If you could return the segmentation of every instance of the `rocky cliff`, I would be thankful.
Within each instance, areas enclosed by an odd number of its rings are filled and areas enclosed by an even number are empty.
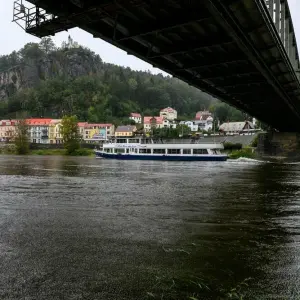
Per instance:
[[[60,76],[61,77],[75,78],[81,76],[92,74],[97,74],[101,72],[102,62],[100,57],[85,49],[81,48],[75,48],[71,49],[66,49],[58,51],[33,59],[28,58],[20,63],[0,73],[0,101],[15,93],[23,88],[33,87],[42,80],[46,80]]]

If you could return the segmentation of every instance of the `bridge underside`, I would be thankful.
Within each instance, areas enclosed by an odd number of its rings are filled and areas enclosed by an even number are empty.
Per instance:
[[[299,69],[298,53],[295,49],[293,61],[289,59],[263,0],[208,0],[204,1],[194,0],[189,1],[181,0],[156,1],[130,0],[125,1],[61,0],[59,4],[51,0],[29,0],[38,7],[35,11],[34,17],[27,19],[26,31],[38,37],[42,37],[75,27],[79,27],[91,33],[94,37],[103,39],[114,45],[187,82],[250,114],[282,131],[300,131],[300,86],[295,70]],[[41,16],[41,8],[55,16]],[[297,50],[296,40],[292,42]]]

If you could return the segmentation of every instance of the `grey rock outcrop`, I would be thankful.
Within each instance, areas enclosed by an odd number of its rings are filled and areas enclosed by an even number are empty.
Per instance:
[[[29,59],[16,66],[13,66],[9,69],[3,72],[0,72],[0,101],[12,95],[16,92],[24,88],[32,87],[38,84],[42,80],[46,80],[60,76],[71,77],[76,77],[93,74],[101,73],[102,61],[100,57],[85,49],[81,48],[71,48],[73,49],[68,49],[56,51],[37,60]]]

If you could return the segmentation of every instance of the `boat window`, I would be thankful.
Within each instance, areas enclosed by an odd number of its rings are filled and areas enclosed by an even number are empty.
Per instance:
[[[139,153],[147,154],[151,154],[151,149],[139,149]]]
[[[183,149],[183,154],[191,154],[191,149]]]
[[[125,151],[126,149],[121,148],[119,149],[115,149],[115,153],[125,153]]]
[[[153,149],[153,154],[165,154],[165,149]]]
[[[208,153],[207,149],[193,149],[193,154],[208,154]]]
[[[168,149],[168,154],[180,154],[181,153],[180,149]]]
[[[116,143],[126,143],[127,142],[126,139],[118,139],[117,138]]]

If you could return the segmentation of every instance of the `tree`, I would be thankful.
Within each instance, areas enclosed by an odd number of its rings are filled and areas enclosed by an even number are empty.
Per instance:
[[[14,141],[16,149],[16,153],[20,155],[28,154],[29,152],[29,143],[28,130],[28,126],[25,119],[22,119],[18,121],[16,128],[16,133]]]
[[[78,121],[77,117],[73,115],[74,116],[64,116],[62,120],[61,127],[61,132],[64,146],[66,150],[68,155],[73,154],[80,148],[80,144],[81,138],[80,133],[79,135]]]
[[[41,39],[40,44],[40,48],[47,54],[51,52],[51,51],[55,51],[56,49],[55,45],[51,38],[49,37],[45,37]]]

